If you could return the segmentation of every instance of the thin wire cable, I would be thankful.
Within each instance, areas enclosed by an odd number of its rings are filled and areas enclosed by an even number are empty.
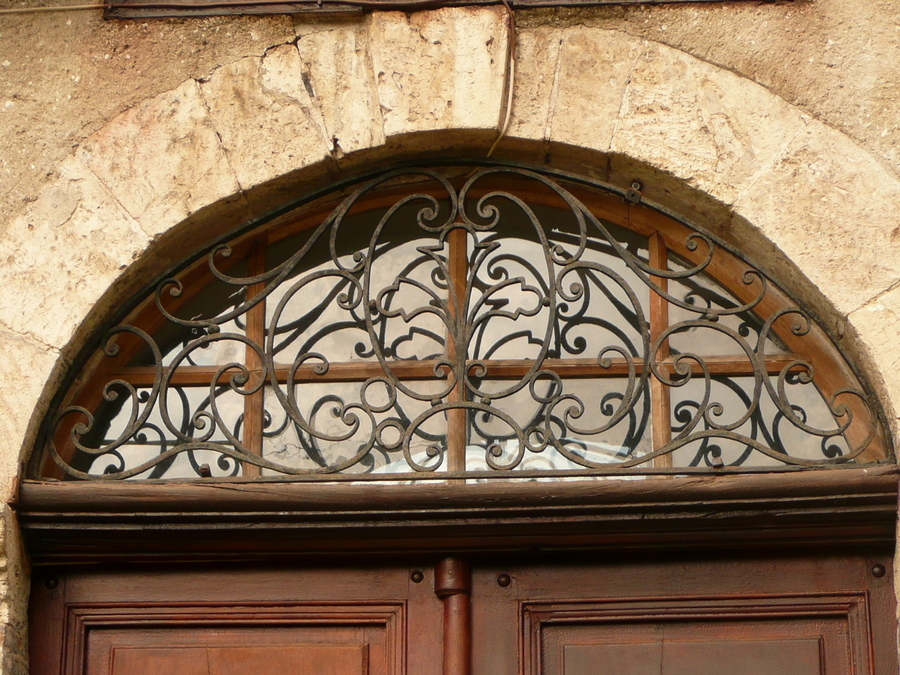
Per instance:
[[[177,2],[169,0],[160,2],[104,3],[13,8],[0,8],[0,14],[27,14],[34,13],[102,9],[124,9],[195,10],[235,7],[281,5],[308,5],[313,3],[309,0],[303,0],[296,2],[289,0],[239,0],[235,1],[223,0]],[[388,9],[421,9],[446,5],[442,0],[319,0],[318,5],[344,5],[358,7],[368,7]],[[498,0],[469,0],[468,4],[497,4]]]
[[[167,0],[158,2],[146,2],[108,3],[107,8],[128,10],[135,9],[184,9],[188,10],[195,9],[227,8],[232,7],[236,9],[254,6],[303,6],[316,5],[320,7],[328,5],[368,7],[384,9],[421,9],[453,6],[497,4],[503,0],[467,0],[463,2],[449,3],[445,0],[233,0],[189,1],[181,2]]]
[[[507,59],[506,76],[504,82],[504,105],[498,127],[499,133],[488,152],[486,157],[491,157],[500,142],[505,136],[511,122],[515,85],[515,76],[516,68],[515,64],[517,44],[517,33],[514,14],[508,0],[501,0],[507,11],[508,24]]]
[[[17,14],[25,14],[49,12],[76,11],[84,10],[103,9],[105,4],[99,3],[94,4],[74,5],[45,6],[39,7],[7,8],[0,8],[0,15]]]

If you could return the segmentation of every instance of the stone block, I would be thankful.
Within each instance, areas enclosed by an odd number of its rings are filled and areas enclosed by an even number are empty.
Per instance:
[[[6,367],[10,372],[27,373],[28,377],[18,378],[15,388],[0,389],[0,432],[5,440],[3,450],[0,454],[0,493],[4,500],[10,498],[20,459],[19,451],[27,436],[27,431],[36,410],[40,409],[39,402],[44,388],[59,357],[57,351],[6,331],[0,330],[0,350],[3,354]]]
[[[342,154],[382,145],[384,141],[383,122],[370,63],[367,32],[364,25],[348,24],[303,35],[297,43],[302,65],[301,79],[311,99],[321,112],[326,136],[331,143],[332,151],[338,159]]]
[[[652,43],[645,47],[636,60],[624,96],[610,147],[612,151],[643,161],[683,179],[727,204],[733,203],[739,193],[766,171],[771,162],[804,126],[799,111],[757,84],[669,47]],[[622,56],[627,61],[632,51]]]
[[[73,156],[59,167],[58,177],[42,189],[37,198],[24,213],[13,221],[0,240],[0,280],[5,290],[0,299],[0,324],[21,335],[32,336],[37,342],[59,349],[67,343],[77,326],[124,269],[138,257],[148,243],[148,237],[93,173]]]
[[[386,137],[415,132],[445,129],[488,129],[497,128],[502,104],[508,33],[505,9],[496,7],[482,8],[460,7],[408,14],[396,12],[379,12],[371,15],[369,21],[369,44],[378,97],[384,121],[384,133]]]
[[[290,43],[270,50],[263,59],[249,57],[219,68],[202,87],[202,95],[209,109],[209,113],[241,188],[245,190],[322,159],[328,155],[329,147],[320,114],[310,99],[302,78],[303,65],[296,47]]]
[[[9,505],[5,503],[2,514],[0,536],[0,549],[3,553],[0,557],[0,615],[3,625],[0,635],[2,654],[2,671],[4,675],[28,675],[28,601],[30,581],[30,570],[25,554],[15,512]]]
[[[520,31],[517,38],[514,95],[512,107],[512,117],[507,134],[510,138],[543,139],[549,138],[549,126],[551,103],[555,96],[560,66],[560,52],[566,32],[557,28],[541,26]]]
[[[203,206],[237,192],[238,185],[209,117],[196,80],[188,80],[180,86],[143,102],[120,115],[82,144],[78,155],[103,182],[117,200],[151,237],[170,228]]]
[[[631,72],[643,47],[640,41],[619,32],[577,27],[567,29],[560,49],[558,83],[551,99],[550,132],[554,141],[585,147],[605,152],[610,149]]]
[[[880,371],[884,392],[892,409],[892,418],[894,438],[900,438],[900,378],[896,377],[900,369],[900,306],[900,285],[878,297],[849,315],[848,321],[855,330],[858,338]]]
[[[885,171],[874,158],[843,134],[813,120],[790,145],[786,151],[736,202],[735,210],[756,226],[794,262],[834,305],[842,315],[852,312],[900,280],[900,226],[896,220],[900,209],[900,181]]]

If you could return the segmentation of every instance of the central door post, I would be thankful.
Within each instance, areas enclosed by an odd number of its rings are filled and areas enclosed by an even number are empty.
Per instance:
[[[435,570],[435,594],[443,601],[443,675],[471,675],[471,612],[470,605],[471,583],[471,571],[467,562],[457,558],[445,558],[438,563]]]

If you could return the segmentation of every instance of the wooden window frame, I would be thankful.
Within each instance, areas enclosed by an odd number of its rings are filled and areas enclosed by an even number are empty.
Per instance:
[[[667,269],[670,252],[692,265],[703,259],[703,252],[691,249],[693,227],[661,207],[644,203],[639,192],[603,187],[603,192],[590,191],[599,183],[584,181],[585,192],[578,195],[594,216],[617,224],[646,238],[650,269]],[[341,190],[335,189],[334,194],[296,217],[290,205],[275,212],[281,214],[261,229],[251,222],[244,233],[228,235],[230,265],[246,261],[246,279],[265,273],[267,247],[316,226],[340,201]],[[822,330],[796,335],[789,329],[778,333],[789,353],[764,356],[767,373],[777,375],[798,358],[793,352],[795,346],[804,346],[803,356],[816,372],[816,383],[826,397],[841,389],[848,377],[864,381],[843,358]],[[704,272],[734,294],[738,303],[752,301],[756,290],[745,282],[748,266],[733,249],[713,239],[723,256],[712,256]],[[302,365],[297,371],[296,382],[360,382],[384,372],[378,361],[330,361],[327,373],[315,372],[312,365]],[[449,231],[448,251],[449,287],[451,316],[461,313],[469,262],[465,231],[458,228]],[[629,374],[625,359],[610,358],[602,367],[595,359],[567,358],[543,359],[542,368],[568,378],[613,377]],[[671,440],[669,387],[655,377],[648,378],[649,389],[652,448],[661,448]],[[466,409],[448,409],[448,471],[431,477],[440,480],[466,473]],[[253,454],[261,457],[264,419],[264,387],[244,397],[243,445]],[[99,386],[87,387],[88,395],[99,401],[104,383],[118,378],[136,387],[149,386],[157,375],[154,367],[132,367],[113,369],[100,365],[95,375]],[[219,384],[226,384],[232,375],[218,366],[181,365],[166,377],[173,386],[207,386],[219,370]],[[743,356],[704,356],[704,367],[716,376],[752,375],[755,367]],[[662,336],[669,324],[667,299],[657,293],[650,292],[647,324],[651,344]],[[391,369],[399,381],[433,379],[438,360],[392,361]],[[254,344],[265,345],[266,300],[247,309],[245,333]],[[484,360],[493,379],[517,378],[531,367],[530,360]],[[770,283],[763,298],[752,310],[765,316],[795,303]],[[885,428],[882,411],[875,405],[871,413],[878,416],[879,437],[865,461],[880,462],[891,456],[890,441],[879,431]],[[367,197],[361,211],[382,208],[410,189],[403,185]],[[30,475],[62,479],[50,457],[36,452]],[[263,367],[254,348],[246,346],[245,365],[250,377],[249,388],[259,385]],[[673,467],[671,453],[654,457],[651,473],[664,474],[692,473],[688,467]],[[149,319],[148,309],[138,309],[129,320],[153,335],[163,317],[158,313]],[[661,371],[674,374],[677,360],[671,353],[666,339],[655,353]],[[186,289],[196,284],[207,274],[204,265],[193,261],[182,275]],[[312,481],[357,480],[358,474],[341,475],[326,473],[301,478]],[[258,467],[242,461],[242,479],[260,479]],[[246,285],[246,301],[265,290],[265,282]],[[444,343],[445,357],[452,361],[456,351],[450,334]],[[281,384],[286,381],[290,366],[276,367],[274,376]],[[530,194],[529,203],[551,205],[553,199]],[[456,401],[465,394],[461,380],[448,398]],[[668,287],[666,278],[653,276],[653,283],[664,293]],[[703,372],[698,362],[687,362],[695,376]],[[633,360],[638,372],[646,367],[640,357]],[[551,174],[567,182],[578,178],[565,174]],[[519,171],[517,166],[495,163],[489,165]],[[172,310],[191,295],[180,294]],[[752,467],[734,467],[738,471],[755,471]],[[446,160],[446,165],[457,166],[457,160]],[[502,180],[518,180],[516,173]],[[91,410],[92,404],[75,401]]]

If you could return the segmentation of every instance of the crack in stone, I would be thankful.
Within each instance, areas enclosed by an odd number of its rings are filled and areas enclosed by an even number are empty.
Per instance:
[[[169,211],[180,203],[184,206],[184,210],[188,213],[185,217],[179,219],[179,224],[201,209],[190,209],[187,205],[188,198],[192,196],[193,189],[216,170],[218,163],[216,163],[205,172],[201,174],[192,182],[184,186],[185,199],[170,205],[164,210],[160,216],[149,225],[152,228],[166,217]],[[240,184],[235,177],[239,190],[236,194],[240,197],[241,203],[245,209],[249,209],[249,204],[243,189],[240,188]],[[138,228],[148,237],[148,244],[156,239],[161,233],[151,235],[138,224]],[[230,170],[234,173],[227,156],[225,158]],[[145,251],[137,254],[138,257],[147,251],[145,246]],[[201,208],[205,207],[209,203],[204,203]],[[221,145],[221,139],[216,133],[220,143]],[[227,199],[232,195],[228,195],[223,199]],[[171,231],[171,227],[165,231]]]
[[[732,206],[738,205],[755,187],[765,176],[769,175],[773,167],[789,156],[791,147],[803,134],[807,130],[807,126],[801,117],[801,122],[794,134],[789,137],[784,143],[760,169],[751,179],[748,185],[737,193],[733,201]]]
[[[51,353],[68,364],[69,360],[64,356],[59,348],[48,343],[42,340],[36,335],[30,332],[22,332],[15,329],[10,326],[0,318],[0,337],[8,337],[25,343],[42,351]]]
[[[634,75],[640,61],[650,50],[649,46],[648,48],[638,51],[631,65],[624,85],[622,89],[622,94],[618,111],[613,125],[613,129],[610,137],[609,144],[606,149],[606,153],[609,154],[614,146],[615,139],[620,127],[620,121],[623,117]]]
[[[220,149],[224,157],[230,172],[238,188],[238,192],[244,205],[247,206],[246,191],[240,180],[232,161],[230,153],[224,142],[220,132],[215,123],[208,100],[206,98],[203,86],[201,81],[195,78],[195,85],[198,90],[198,96],[204,108],[209,125],[216,137]],[[261,63],[262,57],[244,57],[247,58],[259,58]],[[206,177],[209,172],[200,177]],[[196,182],[188,187],[189,190]]]
[[[374,105],[370,106],[370,111],[374,118],[376,114],[380,123],[380,136],[382,145],[386,142],[387,136],[383,111],[386,108],[381,100],[378,84],[378,78],[373,58],[373,51],[371,47],[371,43],[372,15],[370,14],[366,19],[364,31],[357,34],[365,40],[362,46],[366,53],[366,61],[368,65],[367,74],[368,85],[372,93]],[[372,119],[373,125],[379,123]]]
[[[876,294],[853,309],[847,312],[845,316],[848,321],[850,320],[850,316],[880,301],[883,297],[899,288],[900,288],[900,279],[896,279],[886,288],[876,293]]]
[[[299,35],[287,41],[268,46],[263,50],[262,54],[258,55],[258,58],[265,59],[269,54],[271,52],[282,47],[290,45],[297,47],[300,39]]]
[[[93,176],[96,178],[101,188],[105,191],[107,195],[122,211],[132,222],[135,226],[149,238],[147,232],[141,227],[137,218],[125,205],[117,196],[110,186],[106,182],[88,163],[82,161],[76,157],[75,159]]]
[[[323,111],[311,95],[305,100],[290,93],[266,86],[264,82],[264,73],[260,71],[258,79],[260,86],[270,97],[288,107],[298,106],[310,125],[316,127],[321,138],[324,142],[327,151],[331,152],[332,142]],[[311,86],[306,87],[306,82],[301,72],[301,79],[305,90],[309,95]],[[303,65],[303,59],[295,45],[298,61]],[[261,71],[266,67],[265,58],[258,64]]]
[[[565,41],[565,36],[556,39],[556,50],[553,76],[548,103],[548,111],[543,132],[543,139],[548,145],[551,138],[553,120],[555,116],[556,104],[558,99],[560,84],[561,62],[561,57],[562,47]]]

